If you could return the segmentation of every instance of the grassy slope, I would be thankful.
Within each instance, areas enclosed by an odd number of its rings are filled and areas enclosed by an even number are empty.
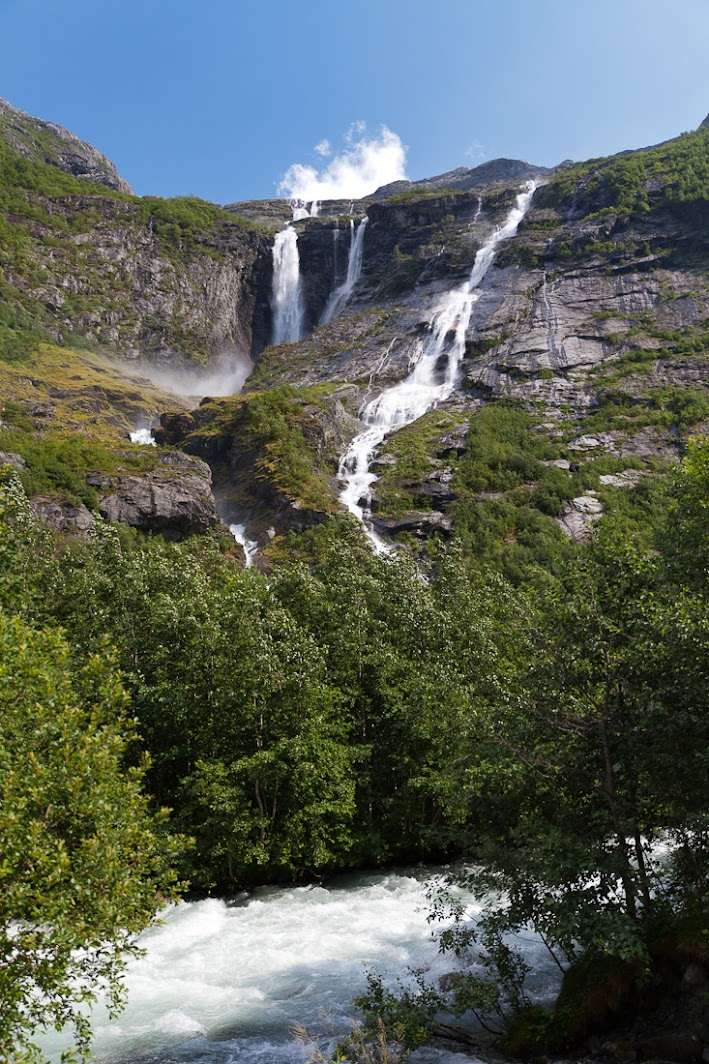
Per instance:
[[[93,352],[41,343],[20,362],[0,362],[0,451],[19,454],[28,464],[20,476],[29,494],[49,494],[81,501],[91,505],[95,502],[94,492],[85,483],[86,473],[146,470],[155,467],[155,449],[130,444],[126,434],[139,423],[153,420],[159,411],[180,404],[181,400],[157,388],[144,378],[124,373],[104,357]]]

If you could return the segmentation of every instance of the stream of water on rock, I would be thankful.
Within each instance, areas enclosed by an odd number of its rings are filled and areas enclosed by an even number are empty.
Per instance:
[[[265,887],[231,901],[211,899],[172,906],[163,915],[163,923],[142,934],[145,956],[130,963],[127,975],[128,1006],[113,1023],[99,1009],[95,1010],[93,1059],[100,1064],[303,1064],[309,1056],[290,1034],[294,1024],[303,1024],[311,1034],[326,1031],[332,1038],[347,1032],[352,997],[364,987],[366,966],[385,973],[390,985],[399,978],[413,982],[408,969],[426,969],[432,982],[456,966],[450,955],[439,955],[427,917],[429,906],[426,893],[432,874],[381,873],[341,876],[324,886]],[[536,973],[532,989],[541,1000],[552,998],[559,975],[541,942],[530,934],[523,944],[526,959]],[[418,1052],[411,1061],[460,1064],[477,1058],[436,1048]],[[55,1036],[41,1047],[57,1061],[63,1046]],[[466,899],[471,920],[480,907],[471,899]]]
[[[479,293],[478,288],[494,260],[499,245],[514,235],[531,202],[536,186],[532,181],[516,198],[515,204],[504,222],[477,252],[468,281],[444,295],[433,317],[427,342],[421,345],[413,368],[407,377],[383,392],[364,406],[359,415],[367,428],[355,437],[348,451],[341,459],[338,476],[344,486],[339,498],[362,523],[375,550],[385,553],[389,548],[373,529],[368,516],[372,485],[378,477],[371,470],[371,463],[377,449],[389,434],[417,420],[429,410],[449,398],[457,383],[460,364],[465,352],[466,334]]]
[[[304,305],[297,234],[289,222],[275,237],[273,251],[272,307],[273,313],[272,344],[296,342],[304,337]],[[364,236],[368,218],[364,217],[355,230],[355,222],[351,220],[351,240],[346,279],[332,291],[321,317],[321,324],[328,323],[341,313],[351,296],[362,270]],[[319,204],[314,201],[309,208],[299,201],[292,203],[293,221],[318,216]],[[335,229],[335,242],[339,234]]]
[[[366,215],[355,229],[354,219],[350,222],[351,240],[346,277],[342,284],[335,288],[329,298],[321,317],[321,324],[325,324],[331,321],[340,314],[351,297],[355,286],[362,272],[364,237],[368,219]]]
[[[230,523],[229,529],[236,542],[241,546],[244,552],[245,560],[245,566],[247,569],[252,567],[254,558],[259,546],[257,541],[249,539],[247,533],[246,525],[242,523]]]

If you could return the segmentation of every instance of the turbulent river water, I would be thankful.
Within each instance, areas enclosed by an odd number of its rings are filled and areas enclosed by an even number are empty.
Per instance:
[[[395,873],[340,877],[324,886],[264,888],[230,901],[212,899],[174,906],[163,913],[163,922],[141,936],[146,955],[130,965],[127,980],[129,998],[126,1010],[113,1023],[96,1009],[94,1057],[98,1062],[165,1064],[300,1064],[309,1058],[290,1033],[294,1024],[303,1024],[310,1032],[344,1033],[351,1012],[351,997],[364,987],[366,967],[386,973],[387,979],[410,978],[409,969],[428,969],[432,981],[455,966],[449,956],[439,956],[427,916],[426,890],[432,876]],[[523,949],[535,972],[538,996],[546,997],[555,981],[542,946],[530,936]],[[476,1058],[434,1048],[419,1052],[411,1061],[461,1064]],[[62,1047],[54,1041],[44,1046],[57,1060]],[[471,898],[468,910],[472,919],[479,908]]]

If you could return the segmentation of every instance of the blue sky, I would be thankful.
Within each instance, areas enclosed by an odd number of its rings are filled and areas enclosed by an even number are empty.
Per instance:
[[[352,123],[364,122],[373,137],[384,123],[408,146],[407,175],[415,179],[504,155],[550,165],[568,157],[581,159],[654,143],[696,126],[709,112],[709,0],[319,0],[200,0],[0,0],[0,94],[22,109],[63,124],[107,153],[139,194],[195,194],[221,203],[275,195],[279,180],[291,164],[324,165],[314,146],[327,139],[337,154]]]

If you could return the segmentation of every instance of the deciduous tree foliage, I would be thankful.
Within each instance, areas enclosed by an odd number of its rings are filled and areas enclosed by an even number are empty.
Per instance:
[[[114,1006],[120,999],[120,976],[127,956],[134,950],[133,936],[154,918],[158,891],[170,893],[175,881],[169,870],[175,854],[141,789],[143,769],[123,767],[129,724],[125,717],[126,696],[117,673],[105,662],[93,657],[73,681],[70,676],[68,647],[59,632],[33,629],[23,619],[0,612],[0,955],[0,1052],[10,1055],[14,1044],[26,1045],[36,1027],[72,1025],[83,1049],[88,1028],[78,1006],[104,992]]]

